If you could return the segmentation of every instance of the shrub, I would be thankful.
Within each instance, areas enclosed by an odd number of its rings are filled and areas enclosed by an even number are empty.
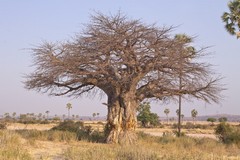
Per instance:
[[[220,141],[226,144],[232,144],[230,143],[240,144],[240,130],[237,128],[229,125],[229,124],[223,122],[218,125],[217,126],[215,130],[215,133],[218,137]]]
[[[66,131],[73,132],[77,132],[82,128],[84,128],[83,123],[84,122],[75,122],[70,120],[66,120],[66,121],[59,123],[60,124],[56,126],[51,129],[52,130]]]
[[[211,125],[214,125],[214,122],[216,122],[216,118],[213,118],[211,117],[206,120],[209,122],[211,122]]]
[[[1,121],[0,126],[0,130],[8,128],[6,126],[6,123],[2,123]]]
[[[98,132],[99,131],[94,131],[91,126],[84,126],[83,122],[76,122],[69,120],[65,120],[67,121],[62,122],[57,126],[54,127],[50,130],[54,130],[63,131],[76,133],[76,139],[79,140],[86,140],[92,142],[103,142],[104,140],[104,133]]]
[[[185,126],[184,124],[182,128],[189,129],[196,129],[197,128],[201,129],[205,129],[208,127],[206,125],[196,124],[190,123],[192,122],[187,122]]]
[[[158,125],[159,125],[159,116],[155,113],[153,113],[150,111],[151,107],[149,102],[144,102],[139,105],[137,110],[138,110],[137,120],[141,122],[143,127],[154,127]]]
[[[227,118],[225,117],[221,117],[217,120],[220,122],[227,122]]]
[[[191,122],[187,122],[186,125],[183,126],[183,128],[190,129],[194,129],[195,127],[196,126],[192,123]]]

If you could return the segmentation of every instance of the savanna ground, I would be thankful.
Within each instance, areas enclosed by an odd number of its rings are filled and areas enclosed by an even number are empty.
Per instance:
[[[203,123],[198,122],[194,125],[198,125],[202,126],[198,128],[184,127],[183,131],[187,135],[177,139],[173,134],[175,124],[164,124],[157,128],[139,128],[137,129],[139,140],[136,144],[129,146],[114,144],[97,143],[87,138],[79,140],[75,133],[66,131],[57,131],[49,130],[57,124],[31,124],[7,123],[7,129],[0,130],[0,159],[3,160],[78,160],[156,160],[160,159],[167,160],[173,160],[177,159],[182,160],[215,160],[240,159],[240,146],[235,144],[227,145],[219,142],[214,134],[214,128],[216,125],[210,127],[210,123]],[[92,122],[85,122],[86,126],[90,125],[96,131],[103,131],[103,122],[99,123],[91,121]],[[235,126],[239,124],[231,124]]]

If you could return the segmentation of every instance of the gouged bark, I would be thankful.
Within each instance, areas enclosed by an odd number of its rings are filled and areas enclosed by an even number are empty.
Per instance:
[[[132,144],[136,142],[137,138],[135,131],[137,125],[136,110],[137,104],[135,100],[131,100],[128,98],[124,99],[122,98],[118,98],[113,104],[111,100],[109,100],[108,113],[108,123],[107,125],[108,129],[107,136],[107,140],[106,138],[107,143],[115,143],[128,144]]]

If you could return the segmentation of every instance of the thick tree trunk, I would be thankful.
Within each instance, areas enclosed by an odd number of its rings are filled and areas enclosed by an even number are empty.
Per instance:
[[[128,94],[124,94],[123,96],[121,95],[112,95],[108,96],[108,117],[107,122],[108,120],[107,127],[107,140],[106,138],[107,143],[117,143],[128,144],[132,144],[136,142],[137,138],[135,131],[137,125],[136,110],[138,104],[136,100]]]

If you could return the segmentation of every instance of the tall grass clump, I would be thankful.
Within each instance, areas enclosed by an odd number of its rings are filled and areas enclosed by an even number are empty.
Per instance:
[[[28,150],[24,149],[23,145],[20,140],[20,136],[17,134],[13,132],[5,130],[1,130],[3,131],[0,131],[0,159],[3,160],[30,160],[32,159],[30,155],[27,151]]]

